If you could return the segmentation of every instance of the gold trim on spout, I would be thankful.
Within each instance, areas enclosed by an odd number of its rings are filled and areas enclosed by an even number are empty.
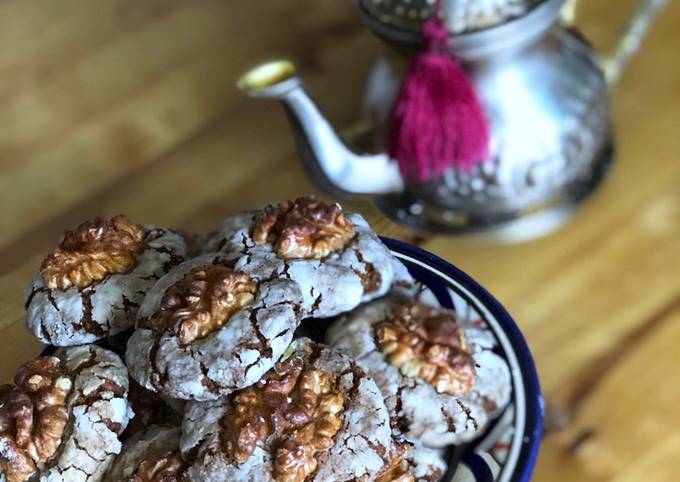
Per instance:
[[[241,90],[247,93],[265,89],[282,82],[290,79],[296,76],[296,69],[293,63],[287,60],[276,60],[270,62],[264,63],[252,69],[243,75],[237,82],[237,87]]]

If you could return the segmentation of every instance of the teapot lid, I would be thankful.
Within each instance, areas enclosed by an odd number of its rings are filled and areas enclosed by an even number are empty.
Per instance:
[[[528,45],[544,34],[558,19],[565,0],[442,0],[441,7],[455,48],[456,56],[464,60],[474,60]],[[423,21],[435,14],[437,0],[355,0],[358,12],[365,23],[375,34],[399,51],[407,53],[417,50],[421,43],[420,29]],[[450,8],[460,8],[458,17],[452,14]],[[497,11],[496,16],[489,16],[487,12]],[[462,20],[457,28],[454,23]],[[475,23],[469,19],[476,19]]]
[[[450,33],[455,34],[471,32],[495,26],[515,18],[522,16],[544,0],[442,0],[441,9]],[[360,7],[377,21],[387,25],[401,29],[418,32],[423,21],[433,15],[435,11],[436,0],[357,0]]]

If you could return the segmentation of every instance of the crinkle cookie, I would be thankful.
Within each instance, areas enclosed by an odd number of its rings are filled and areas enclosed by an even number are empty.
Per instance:
[[[394,274],[392,286],[389,292],[403,297],[412,298],[418,295],[420,291],[420,285],[418,281],[416,281],[410,273],[408,269],[397,257],[393,257],[392,265]]]
[[[303,299],[297,284],[285,278],[274,278],[258,282],[217,255],[204,255],[181,264],[161,279],[148,293],[139,310],[137,328],[127,344],[126,359],[132,377],[144,387],[173,398],[203,400],[214,399],[255,383],[281,356],[290,344],[301,318],[299,307]]]
[[[415,445],[404,442],[402,434],[394,433],[395,443],[391,452],[389,462],[376,478],[375,482],[434,482],[440,480],[447,470],[447,465],[442,456],[443,450],[429,448],[419,445]]]
[[[509,369],[503,359],[491,351],[493,339],[487,331],[475,326],[461,326],[453,311],[429,306],[419,302],[388,294],[385,298],[364,305],[335,321],[327,333],[327,341],[353,358],[376,382],[385,397],[386,404],[391,413],[398,421],[398,426],[408,439],[432,447],[439,447],[471,439],[483,429],[487,421],[508,403],[511,389]]]
[[[417,444],[410,448],[409,452],[405,459],[408,473],[412,474],[414,480],[418,482],[432,482],[439,481],[444,475],[447,469],[447,465],[445,461],[441,450],[430,448]]]
[[[333,316],[352,309],[361,303],[383,295],[390,289],[394,276],[393,256],[359,214],[346,214],[338,204],[326,204],[311,197],[304,197],[296,200],[227,218],[217,231],[208,236],[203,252],[219,251],[237,260],[236,269],[243,270],[257,280],[264,280],[274,276],[284,276],[299,283],[304,299],[303,308],[308,316],[319,318]]]
[[[304,337],[294,341],[284,358],[255,385],[219,400],[203,403],[189,402],[182,428],[181,451],[196,458],[189,470],[191,479],[232,482],[374,481],[390,464],[395,442],[392,437],[389,416],[377,386],[348,357]]]
[[[189,465],[182,457],[179,450],[180,425],[153,425],[138,433],[124,443],[122,450],[113,463],[105,478],[106,482],[186,482],[190,480],[186,474]]]
[[[0,385],[0,482],[45,481],[92,482],[100,480],[121,448],[118,436],[125,428],[132,414],[127,403],[128,385],[127,371],[120,358],[112,352],[92,345],[59,350],[55,356],[40,357],[24,364],[17,371],[13,385]]]
[[[67,231],[58,247],[46,257],[26,293],[27,324],[41,342],[57,346],[70,346],[90,343],[133,327],[137,309],[148,289],[173,266],[184,260],[186,253],[186,244],[182,236],[175,232],[150,226],[133,225],[123,214],[107,220],[99,218],[83,223],[75,231]]]

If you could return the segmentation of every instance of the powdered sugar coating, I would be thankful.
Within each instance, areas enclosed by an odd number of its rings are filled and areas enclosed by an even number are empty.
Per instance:
[[[174,266],[185,259],[187,255],[187,247],[184,238],[176,232],[146,225],[142,252],[137,256],[134,268],[129,273],[108,275],[104,279],[84,288],[73,286],[66,290],[47,288],[40,273],[35,275],[26,293],[27,325],[41,342],[57,346],[72,346],[90,343],[132,328],[138,307],[150,287]]]
[[[342,425],[335,437],[335,445],[318,457],[319,466],[310,480],[322,482],[371,481],[385,467],[392,440],[389,416],[377,386],[358,369],[350,359],[336,351],[316,344],[309,339],[301,338],[295,341],[287,353],[292,353],[306,345],[317,345],[320,350],[313,367],[339,376],[338,389],[347,396],[342,419]],[[182,428],[181,450],[188,454],[198,449],[196,460],[188,472],[193,480],[230,481],[238,482],[273,481],[272,469],[273,465],[272,454],[264,443],[260,443],[247,461],[239,466],[231,462],[220,444],[221,419],[232,410],[231,399],[227,397],[218,401],[202,403],[189,402]]]
[[[447,469],[447,465],[443,457],[443,450],[430,448],[417,444],[410,448],[409,452],[406,458],[406,463],[410,472],[415,478],[417,482],[431,482],[438,481],[445,473]]]
[[[489,338],[482,333],[483,329],[473,326],[465,326],[463,330],[465,334],[477,366],[477,378],[472,393],[462,396],[455,396],[437,392],[434,386],[419,378],[406,377],[396,367],[389,363],[376,344],[373,325],[389,317],[394,306],[404,299],[395,295],[389,295],[383,298],[364,305],[335,321],[327,333],[327,342],[352,357],[376,382],[385,397],[385,402],[392,416],[396,417],[399,427],[408,439],[432,447],[440,447],[469,440],[482,430],[491,416],[508,403],[510,395],[510,376],[508,368],[504,361],[483,344],[477,344],[476,340],[488,342]]]
[[[299,312],[302,296],[296,283],[284,278],[260,282],[254,302],[233,314],[225,325],[203,338],[183,347],[175,336],[167,332],[158,339],[150,329],[138,328],[129,340],[125,357],[132,377],[147,389],[159,392],[169,397],[182,399],[207,400],[215,399],[256,382],[280,357],[289,345],[301,318]],[[224,261],[224,256],[217,254],[207,254],[182,263],[164,277],[149,291],[138,312],[138,318],[142,320],[152,316],[159,308],[161,300],[167,289],[194,268]]]
[[[207,237],[203,252],[219,251],[237,260],[236,267],[260,281],[274,275],[287,277],[299,284],[303,297],[302,307],[308,316],[319,318],[329,317],[351,310],[361,303],[380,297],[388,291],[395,277],[394,258],[360,214],[346,214],[354,228],[355,235],[342,250],[320,259],[279,259],[271,242],[260,245],[254,243],[251,233],[256,210],[232,216],[224,220],[218,229]]]
[[[416,296],[420,290],[417,282],[410,273],[405,265],[397,258],[393,257],[392,263],[394,275],[392,285],[390,292],[406,298],[411,298]]]
[[[54,457],[40,471],[39,480],[53,482],[95,482],[101,480],[115,457],[121,451],[121,444],[118,438],[133,415],[127,402],[128,384],[127,371],[120,358],[114,353],[96,346],[92,345],[59,350],[56,355],[61,359],[67,371],[73,378],[73,387],[67,403],[70,415],[63,440]]]

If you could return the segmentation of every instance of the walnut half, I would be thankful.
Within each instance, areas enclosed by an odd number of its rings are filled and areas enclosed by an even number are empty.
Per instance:
[[[416,302],[402,304],[396,307],[391,317],[375,325],[375,333],[378,344],[390,363],[399,369],[403,375],[410,377],[419,377],[433,385],[438,392],[453,395],[469,394],[473,389],[476,379],[475,361],[466,349],[465,340],[454,313],[432,307]]]
[[[275,243],[275,249],[279,257],[286,259],[314,258],[319,259],[343,249],[349,240],[353,238],[355,233],[353,225],[344,215],[341,207],[337,204],[326,204],[310,196],[298,198],[295,202],[288,202],[274,206],[268,205],[255,217],[252,235],[254,242],[259,245],[271,242]]]
[[[226,324],[233,314],[254,301],[257,291],[257,285],[246,273],[233,271],[231,267],[221,264],[214,264],[193,269],[174,284],[167,289],[161,301],[160,308],[156,314],[142,323],[142,327],[149,328],[159,335],[169,330],[177,334],[180,345],[187,345],[210,334]]]
[[[408,465],[405,460],[405,457],[409,449],[409,444],[402,442],[397,442],[395,439],[395,446],[392,451],[389,464],[385,467],[377,477],[376,482],[415,482],[415,479],[412,473],[408,471]]]
[[[179,450],[168,452],[157,457],[149,458],[142,461],[139,465],[133,477],[130,478],[129,482],[187,482],[190,480],[186,472],[189,466],[181,457]]]
[[[19,482],[27,480],[35,472],[37,465],[45,462],[54,454],[59,446],[69,416],[65,404],[72,387],[72,380],[64,374],[58,357],[40,357],[21,366],[18,370],[14,379],[15,385],[0,385],[0,474],[4,474],[8,482]]]
[[[59,246],[48,255],[41,265],[41,273],[46,287],[50,289],[60,289],[65,290],[72,286],[84,288],[110,274],[126,273],[134,267],[136,256],[141,250],[144,233],[143,226],[131,223],[125,215],[118,215],[107,221],[98,217],[82,224],[75,230],[66,232]]]
[[[275,480],[279,482],[302,482],[317,469],[317,459],[320,453],[330,449],[334,444],[334,438],[342,424],[341,418],[345,404],[344,396],[334,390],[334,378],[328,373],[308,366],[304,354],[296,353],[286,360],[279,363],[256,385],[238,392],[233,398],[233,410],[223,420],[222,443],[228,454],[236,463],[244,463],[252,454],[259,442],[263,441],[273,451]]]

